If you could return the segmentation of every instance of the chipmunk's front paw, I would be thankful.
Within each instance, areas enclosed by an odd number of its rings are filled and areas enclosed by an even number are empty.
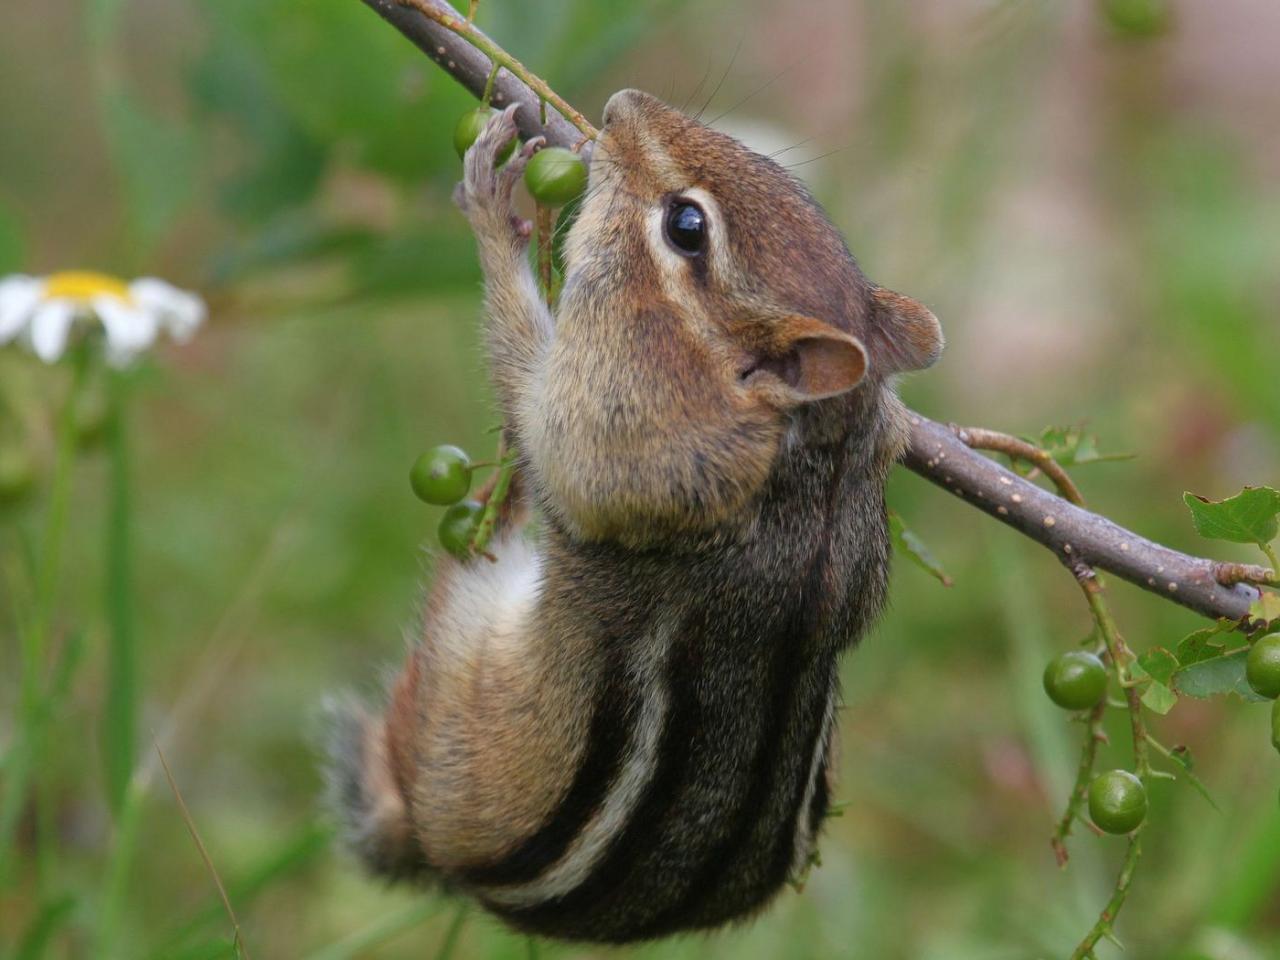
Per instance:
[[[515,184],[519,180],[530,157],[545,141],[540,137],[530,140],[505,163],[500,165],[499,156],[517,134],[515,115],[521,105],[513,104],[490,119],[464,157],[464,178],[455,189],[454,199],[479,235],[491,235],[495,232],[520,241],[527,240],[531,232],[531,224],[514,213],[512,199]]]

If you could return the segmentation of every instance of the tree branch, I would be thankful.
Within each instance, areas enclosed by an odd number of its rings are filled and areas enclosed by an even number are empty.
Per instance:
[[[1073,571],[1085,566],[1101,569],[1210,618],[1245,621],[1260,592],[1256,585],[1273,581],[1277,574],[1260,566],[1219,562],[1184,554],[1151,542],[1103,517],[1072,504],[1021,477],[973,449],[994,434],[975,428],[972,435],[911,412],[909,448],[903,461],[908,468],[1048,548]],[[420,11],[395,0],[362,0],[402,33],[475,96],[482,96],[493,62],[467,40]],[[545,136],[549,144],[573,148],[582,141],[583,132],[557,113],[548,110],[546,127],[539,120],[540,95],[504,68],[498,71],[493,98],[496,104],[520,103],[527,106],[516,114],[522,136]],[[411,0],[416,5],[437,8],[441,14],[456,18],[457,12],[442,0]],[[1051,461],[1035,460],[1044,469]]]
[[[1251,583],[1268,581],[1272,573],[1264,568],[1219,562],[1187,555],[1152,542],[1101,516],[1075,506],[972,450],[965,429],[945,426],[911,412],[911,442],[904,462],[910,469],[1050,549],[1071,570],[1083,565],[1099,568],[1210,618],[1244,619],[1261,592]]]

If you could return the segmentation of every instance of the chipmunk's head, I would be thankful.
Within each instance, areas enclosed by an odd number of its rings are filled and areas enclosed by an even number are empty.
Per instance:
[[[624,90],[612,96],[603,110],[604,127],[592,163],[590,197],[574,240],[575,254],[587,245],[595,258],[628,263],[627,277],[640,295],[656,291],[675,304],[732,360],[726,382],[781,408],[825,398],[853,389],[866,379],[927,367],[939,357],[944,340],[934,314],[912,299],[875,286],[864,277],[838,233],[804,187],[780,165],[638,90]]]
[[[566,246],[568,274],[557,335],[582,335],[594,345],[591,356],[610,368],[613,388],[641,387],[649,423],[669,446],[684,435],[702,436],[700,462],[708,461],[706,436],[748,435],[759,440],[734,451],[736,476],[717,500],[714,470],[703,470],[704,488],[694,499],[701,516],[714,515],[707,502],[728,508],[764,483],[789,424],[822,422],[822,433],[859,430],[856,412],[875,406],[854,401],[878,398],[888,375],[931,365],[944,343],[936,317],[914,300],[875,286],[864,277],[839,235],[804,187],[776,163],[637,90],[623,90],[609,99],[592,161],[588,193]]]

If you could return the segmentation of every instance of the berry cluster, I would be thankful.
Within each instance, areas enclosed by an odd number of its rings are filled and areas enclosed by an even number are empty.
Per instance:
[[[563,207],[576,199],[584,192],[588,178],[587,168],[579,155],[563,147],[546,147],[530,158],[524,172],[524,183],[530,194],[539,205],[547,207]],[[477,138],[487,122],[498,111],[488,106],[481,106],[463,114],[454,130],[453,139],[456,152],[461,158]],[[516,143],[514,138],[498,156],[499,163],[504,162],[514,153]]]
[[[440,544],[453,556],[464,557],[472,553],[484,511],[484,505],[473,499],[466,499],[472,485],[472,475],[476,467],[465,451],[454,445],[440,445],[420,455],[410,469],[410,484],[415,494],[423,501],[429,504],[448,507],[441,520],[437,533]]]

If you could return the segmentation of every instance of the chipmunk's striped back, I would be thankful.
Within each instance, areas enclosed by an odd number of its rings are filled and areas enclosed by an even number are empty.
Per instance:
[[[797,487],[815,508],[804,523],[781,500],[759,520],[771,534],[767,550],[742,542],[701,549],[694,557],[656,552],[641,559],[619,547],[574,544],[552,529],[539,595],[569,598],[556,615],[566,637],[591,634],[579,672],[593,679],[581,710],[588,718],[570,770],[558,771],[564,787],[540,823],[490,858],[440,867],[422,850],[420,873],[469,890],[491,910],[521,929],[566,938],[621,942],[716,925],[759,909],[806,860],[828,805],[828,759],[836,691],[836,656],[874,614],[884,591],[886,545],[882,519],[849,522],[861,485],[840,466],[857,451],[836,450],[794,463],[811,478]],[[406,810],[433,784],[410,772],[401,797]],[[367,758],[347,765],[354,782],[370,780]],[[801,571],[796,578],[779,578],[780,568]],[[366,857],[375,869],[383,869],[380,854]],[[393,700],[389,716],[404,715]],[[397,695],[415,697],[403,684]]]

